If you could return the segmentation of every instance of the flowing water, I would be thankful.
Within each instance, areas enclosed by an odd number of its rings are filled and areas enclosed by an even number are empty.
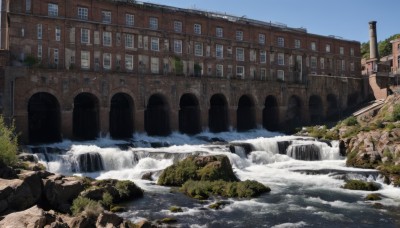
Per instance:
[[[126,204],[128,210],[118,215],[136,222],[144,219],[155,220],[172,216],[179,221],[173,226],[184,227],[400,227],[400,189],[384,183],[375,170],[368,170],[345,167],[345,158],[340,156],[337,142],[328,143],[315,141],[314,139],[280,135],[263,130],[255,130],[247,133],[228,132],[215,134],[205,132],[192,137],[176,133],[168,137],[150,137],[144,134],[137,134],[129,141],[117,141],[106,138],[84,143],[68,141],[56,144],[30,148],[47,167],[48,171],[57,173],[89,176],[98,179],[110,178],[133,181],[146,191],[144,197]],[[236,174],[242,180],[256,180],[270,187],[273,191],[253,199],[226,199],[214,198],[204,201],[195,200],[185,196],[175,188],[164,187],[156,185],[158,177],[163,169],[192,154],[224,154],[228,156]],[[382,195],[383,199],[377,202],[365,201],[365,196],[370,192],[346,190],[341,188],[345,183],[345,179],[359,179],[378,182],[382,189],[376,192]],[[222,200],[225,205],[221,210],[208,209],[208,205]],[[172,213],[168,210],[170,206],[180,206],[184,212]],[[144,174],[152,177],[152,180],[142,180]]]

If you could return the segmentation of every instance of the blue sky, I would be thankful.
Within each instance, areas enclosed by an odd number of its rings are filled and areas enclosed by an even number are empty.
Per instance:
[[[333,35],[342,37],[346,39],[364,42],[369,41],[368,22],[373,20],[377,21],[378,41],[383,40],[396,33],[400,33],[399,19],[400,11],[400,0],[298,0],[195,0],[140,0],[143,2],[148,2],[188,9],[195,9],[221,12],[238,16],[246,16],[247,18],[270,22],[278,22],[283,23],[290,27],[305,27],[309,33],[313,33],[321,35]]]

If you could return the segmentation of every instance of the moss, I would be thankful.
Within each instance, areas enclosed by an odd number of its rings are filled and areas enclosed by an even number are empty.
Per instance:
[[[117,213],[126,211],[126,208],[121,206],[111,206],[110,211],[114,213]]]
[[[75,216],[85,211],[88,216],[95,216],[100,214],[103,210],[103,209],[100,203],[93,200],[89,199],[85,197],[79,196],[73,202],[71,207],[71,211],[74,216]]]
[[[372,182],[367,182],[359,180],[347,180],[344,186],[341,186],[345,189],[355,190],[370,191],[375,191],[380,189],[380,187],[376,184]]]
[[[375,201],[380,200],[382,199],[380,194],[372,193],[373,194],[368,194],[365,198],[365,200],[370,201]]]
[[[102,198],[101,203],[103,206],[104,207],[108,209],[110,209],[112,205],[113,201],[113,197],[112,196],[109,192],[104,192]]]
[[[134,184],[134,182],[127,180],[123,180],[121,181],[117,181],[115,188],[118,192],[119,194],[119,198],[117,201],[117,202],[126,200],[130,200],[138,197],[142,197],[143,195],[143,190],[138,187]]]
[[[342,124],[346,126],[354,126],[358,124],[357,118],[353,116],[351,116],[342,121]]]
[[[176,223],[177,221],[177,219],[172,217],[166,217],[168,218],[164,218],[160,220],[158,220],[158,223],[162,223],[167,224]]]
[[[218,210],[223,208],[225,206],[230,204],[230,202],[226,201],[217,201],[217,202],[212,204],[208,206],[211,209]]]
[[[172,206],[168,209],[173,213],[183,212],[182,208],[177,206]]]

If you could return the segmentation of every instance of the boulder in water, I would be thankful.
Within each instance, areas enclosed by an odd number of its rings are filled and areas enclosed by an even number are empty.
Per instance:
[[[44,227],[46,224],[46,217],[44,211],[36,206],[35,206],[26,210],[14,213],[12,213],[4,217],[5,218],[0,221],[0,227],[16,227],[14,228],[21,227]]]
[[[370,191],[376,191],[380,189],[380,186],[377,184],[373,182],[367,182],[360,180],[348,180],[343,187],[345,189],[355,190]]]

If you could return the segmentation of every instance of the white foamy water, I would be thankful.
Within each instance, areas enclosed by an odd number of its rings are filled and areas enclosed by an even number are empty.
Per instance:
[[[145,198],[133,203],[129,211],[120,215],[137,222],[144,218],[156,219],[170,216],[178,218],[178,223],[184,227],[319,227],[332,227],[333,221],[337,221],[336,225],[352,227],[355,221],[363,221],[359,227],[377,224],[389,227],[395,226],[397,220],[391,213],[392,208],[398,209],[400,204],[400,189],[383,183],[376,171],[346,167],[345,158],[340,156],[338,142],[318,142],[311,138],[303,138],[292,136],[287,136],[258,129],[247,133],[228,132],[215,134],[206,132],[191,137],[176,133],[168,137],[150,137],[144,134],[137,134],[129,141],[113,140],[109,138],[104,138],[94,141],[79,143],[70,141],[44,146],[50,148],[58,148],[58,152],[48,149],[40,149],[37,156],[50,172],[89,176],[99,179],[113,178],[123,180],[132,180],[145,190]],[[229,158],[235,173],[242,180],[256,180],[272,188],[272,192],[250,200],[229,199],[229,203],[217,212],[206,207],[215,200],[204,204],[177,193],[171,193],[171,188],[159,186],[155,184],[163,169],[191,155],[205,155],[208,154],[225,154]],[[350,178],[378,182],[383,187],[377,192],[384,197],[378,202],[389,209],[375,209],[372,202],[364,201],[365,196],[370,192],[344,190],[340,187]],[[82,155],[87,160],[93,159],[90,167],[99,168],[95,165],[100,157],[101,168],[92,172],[84,172],[80,170],[90,170],[82,162]],[[182,206],[183,212],[174,214],[167,210],[172,205]],[[141,180],[144,174],[150,175],[154,180]],[[319,160],[310,161],[296,160],[300,157]],[[229,143],[233,143],[234,153],[230,152]],[[155,144],[159,148],[151,148]],[[251,152],[245,150],[251,147]],[[313,150],[309,154],[308,148]]]

